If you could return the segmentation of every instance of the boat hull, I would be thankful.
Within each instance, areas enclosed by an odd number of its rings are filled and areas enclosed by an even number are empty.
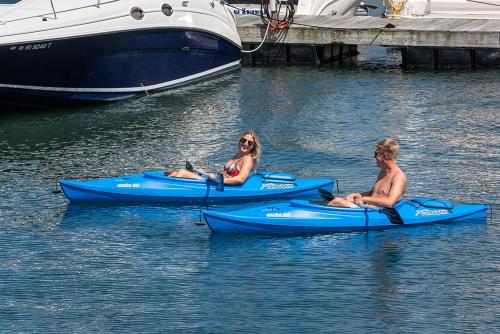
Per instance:
[[[0,58],[2,62],[2,75],[0,79],[0,103],[7,105],[67,104],[78,102],[112,101],[147,92],[174,87],[239,68],[240,52],[239,46],[217,35],[204,31],[192,29],[156,28],[115,32],[50,40],[42,40],[23,43],[0,45]]]
[[[415,198],[417,199],[400,201],[395,207],[396,211],[385,209],[359,208],[347,208],[331,207],[306,201],[296,200],[290,202],[252,208],[230,212],[204,211],[204,217],[211,230],[218,233],[278,234],[292,234],[358,232],[406,227],[463,221],[485,221],[488,206],[482,205],[453,205],[449,202],[437,201],[445,205],[435,205],[436,200]],[[430,207],[428,203],[434,203]]]
[[[243,185],[225,185],[223,190],[218,190],[215,182],[208,180],[187,179],[165,176],[163,172],[145,172],[145,173],[106,179],[83,181],[59,180],[61,188],[68,199],[72,202],[152,202],[182,204],[228,202],[239,202],[265,200],[299,198],[318,198],[320,188],[328,191],[332,191],[334,180],[329,179],[296,179],[292,177],[279,177],[287,174],[260,173],[249,177]]]

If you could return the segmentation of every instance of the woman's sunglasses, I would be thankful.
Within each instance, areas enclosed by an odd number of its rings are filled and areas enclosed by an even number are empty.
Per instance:
[[[239,142],[242,144],[249,143],[246,145],[250,146],[253,146],[254,144],[254,142],[245,138],[241,137],[243,138],[240,138]]]

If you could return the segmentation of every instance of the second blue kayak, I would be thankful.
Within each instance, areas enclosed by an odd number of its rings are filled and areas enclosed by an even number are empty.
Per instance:
[[[488,206],[479,204],[475,205],[454,205],[450,202],[425,198],[415,198],[401,201],[392,208],[348,208],[334,207],[303,200],[294,200],[290,202],[273,204],[229,212],[204,211],[204,218],[212,231],[222,233],[292,234],[297,233],[327,233],[364,231],[453,222],[467,220],[485,220]]]
[[[139,174],[87,181],[60,180],[59,182],[64,193],[71,202],[162,202],[179,203],[236,202],[278,199],[301,198],[319,198],[318,189],[332,191],[335,180],[331,179],[297,179],[294,175],[287,173],[260,172],[249,176],[245,183],[241,185],[225,185],[223,190],[218,190],[216,182],[209,180],[204,180],[170,177],[159,171],[152,171]]]

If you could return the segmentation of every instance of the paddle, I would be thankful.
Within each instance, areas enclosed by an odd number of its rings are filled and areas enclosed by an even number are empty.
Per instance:
[[[321,188],[317,190],[319,191],[321,197],[326,200],[330,201],[334,199],[336,196],[332,193],[324,189]],[[335,179],[336,187],[335,187],[337,190],[337,196],[339,196],[339,192],[340,192],[338,180]]]
[[[224,178],[222,173],[220,173],[216,179],[211,173],[207,174],[203,172],[197,171],[193,166],[188,160],[186,160],[185,165],[186,170],[190,171],[191,172],[199,174],[199,175],[204,177],[208,180],[213,180],[211,181],[215,182],[217,192],[218,191],[224,191]]]
[[[321,197],[326,200],[330,201],[334,199],[336,197],[332,193],[324,189],[320,188],[319,191]]]
[[[189,172],[194,172],[194,168],[192,164],[187,160],[186,159],[185,166],[186,170],[191,171]]]

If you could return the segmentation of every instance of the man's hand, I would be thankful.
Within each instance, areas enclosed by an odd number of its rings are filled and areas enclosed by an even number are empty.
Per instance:
[[[353,193],[346,195],[345,199],[351,202],[356,203],[356,201],[358,201],[362,200],[362,195],[359,193]]]

